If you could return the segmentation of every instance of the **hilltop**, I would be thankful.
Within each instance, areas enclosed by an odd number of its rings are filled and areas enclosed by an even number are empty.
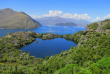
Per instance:
[[[108,33],[110,29],[110,19],[108,19],[100,22],[96,22],[89,25],[87,27],[86,31],[94,31],[102,33]]]
[[[41,24],[30,17],[30,16],[23,12],[17,12],[9,8],[4,9],[0,10],[0,28],[9,29],[25,29],[38,28],[40,25],[41,27]]]

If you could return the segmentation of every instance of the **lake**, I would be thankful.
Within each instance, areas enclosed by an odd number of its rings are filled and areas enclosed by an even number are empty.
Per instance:
[[[71,41],[68,41],[63,38],[57,38],[50,40],[44,40],[37,38],[36,41],[35,41],[32,43],[20,49],[24,52],[25,51],[29,52],[32,56],[33,56],[41,58],[45,58],[47,56],[51,56],[62,52],[62,50],[64,51],[70,49],[70,48],[73,44],[74,47],[78,45],[77,44]],[[40,28],[36,29],[11,29],[13,30],[9,29],[0,29],[0,37],[5,35],[9,33],[17,32],[21,31],[25,32],[29,31],[33,31],[37,33],[47,33],[51,32],[51,33],[63,35],[68,34],[73,34],[79,31],[83,31],[87,28],[83,27],[76,27],[76,26],[74,27],[70,26],[72,27],[68,26],[41,26]],[[37,40],[39,43],[36,43]]]
[[[73,44],[74,46],[74,47],[78,45],[74,43],[75,42],[65,40],[64,38],[57,38],[50,40],[44,40],[37,38],[36,41],[35,41],[29,45],[25,47],[24,47],[21,49],[23,52],[28,51],[26,52],[30,52],[31,55],[34,56],[41,58],[45,58],[47,56],[51,56],[56,54],[61,53],[62,49],[64,51],[69,49]],[[37,40],[39,43],[36,43]]]

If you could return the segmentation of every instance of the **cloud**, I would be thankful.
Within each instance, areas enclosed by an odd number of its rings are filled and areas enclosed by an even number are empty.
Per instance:
[[[62,15],[62,11],[57,10],[53,11],[51,10],[50,9],[49,14],[44,15],[44,17],[50,17],[57,16],[61,16]]]
[[[51,10],[50,9],[49,14],[44,15],[44,17],[52,17],[57,16],[65,18],[70,18],[79,19],[83,19],[87,20],[91,18],[92,17],[88,16],[88,14],[81,14],[83,15],[75,14],[71,14],[69,13],[63,14],[63,12],[58,10],[53,11]]]
[[[93,20],[94,22],[101,21],[106,19],[110,19],[110,14],[107,15],[102,18],[98,17],[97,17],[94,19]]]
[[[92,21],[98,21],[103,20],[99,17],[97,17]]]
[[[72,14],[66,13],[67,14],[64,14],[60,17],[67,18],[73,18],[73,15]]]
[[[65,18],[71,18],[78,19],[82,19],[87,20],[91,18],[91,17],[87,15],[89,14],[83,14],[81,15],[77,14],[73,14],[73,15],[68,13],[67,14],[63,14],[62,17]]]
[[[29,15],[34,19],[41,18],[41,16],[33,15]]]
[[[109,14],[102,19],[110,19],[110,14]]]
[[[78,14],[74,14],[73,17],[79,19],[86,19],[84,20],[88,19],[87,20],[91,18],[91,17],[87,15],[89,14],[84,14],[80,15]]]
[[[106,19],[110,19],[110,14],[107,15],[102,18],[97,16],[95,19],[90,17],[87,13],[83,14],[76,14],[78,13],[74,14],[66,13],[64,14],[62,11],[58,10],[52,11],[54,10],[49,10],[49,13],[41,16],[34,15],[30,15],[31,17],[35,19],[45,17],[55,17],[56,16],[66,18],[71,18],[80,20],[81,19],[88,20],[94,22],[101,21]]]

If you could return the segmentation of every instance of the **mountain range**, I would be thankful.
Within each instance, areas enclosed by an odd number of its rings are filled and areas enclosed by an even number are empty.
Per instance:
[[[78,20],[71,18],[64,18],[56,16],[57,17],[46,17],[34,19],[30,17],[30,16],[23,12],[17,12],[9,8],[4,9],[0,10],[0,28],[7,29],[28,29],[37,28],[42,25],[55,25],[59,26],[57,25],[62,26],[88,26],[86,25],[91,23],[91,22],[81,19],[82,20]]]
[[[84,19],[77,20],[72,18],[65,18],[59,17],[55,16],[57,17],[49,17],[37,18],[36,20],[42,24],[43,25],[55,25],[61,23],[72,23],[76,24],[80,26],[87,26],[85,25],[92,23],[86,20],[82,20]]]
[[[58,26],[77,26],[77,24],[73,23],[59,23],[54,25]]]
[[[9,29],[25,29],[38,28],[40,25],[41,27],[41,24],[35,20],[30,17],[30,16],[23,12],[17,12],[9,8],[4,9],[0,10],[0,28]]]

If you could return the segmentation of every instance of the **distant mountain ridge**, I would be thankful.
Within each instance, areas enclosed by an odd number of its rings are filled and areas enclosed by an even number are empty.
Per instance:
[[[59,23],[54,25],[61,26],[77,26],[77,24],[73,23]]]
[[[60,23],[74,23],[78,25],[85,26],[88,24],[92,23],[91,22],[81,19],[82,20],[71,19],[73,18],[69,18],[55,17],[44,17],[42,18],[37,18],[36,20],[42,24],[43,25],[54,25]]]
[[[4,9],[0,10],[0,28],[9,29],[26,29],[39,28],[37,27],[41,26],[41,24],[35,20],[30,17],[30,16],[23,12],[17,12],[9,8]]]

